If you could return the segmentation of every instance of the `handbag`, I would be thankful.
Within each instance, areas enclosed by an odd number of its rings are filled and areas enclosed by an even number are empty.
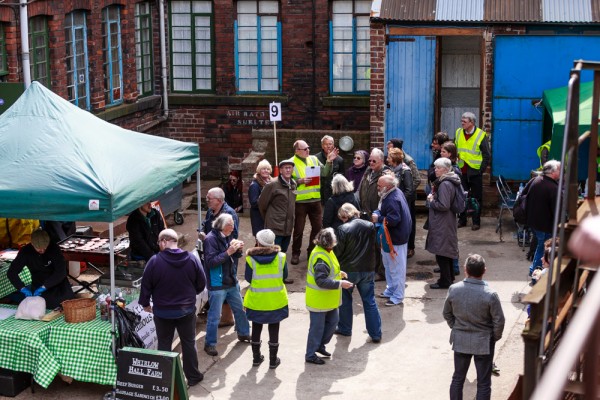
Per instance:
[[[377,229],[376,240],[378,247],[386,253],[390,253],[393,260],[397,254],[393,246],[387,225],[387,221],[384,217],[383,223],[377,224]]]

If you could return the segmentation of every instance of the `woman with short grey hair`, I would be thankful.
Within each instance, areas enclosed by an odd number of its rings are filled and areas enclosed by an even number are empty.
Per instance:
[[[348,181],[344,175],[340,174],[336,174],[333,178],[331,186],[332,186],[333,195],[327,200],[323,213],[323,219],[322,223],[324,228],[333,227],[331,228],[336,229],[343,223],[337,215],[340,208],[344,203],[349,203],[353,205],[357,208],[359,208],[359,204],[354,191],[354,187],[353,183]]]
[[[436,256],[436,260],[440,269],[440,278],[436,283],[430,284],[430,289],[446,289],[454,282],[453,260],[458,258],[458,243],[456,214],[451,209],[457,190],[462,190],[460,177],[453,170],[451,160],[442,156],[434,162],[436,179],[432,185],[432,191],[426,199],[430,202],[429,213],[429,228],[425,248]]]

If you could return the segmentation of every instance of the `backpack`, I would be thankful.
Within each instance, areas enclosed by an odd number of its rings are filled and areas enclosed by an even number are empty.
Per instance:
[[[462,189],[462,185],[455,186],[455,195],[452,203],[450,207],[451,211],[457,214],[463,213],[467,207],[468,193]]]
[[[530,189],[531,185],[535,178],[532,178],[526,185],[519,195],[517,197],[514,202],[512,211],[514,220],[518,224],[522,225],[526,225],[527,221],[527,215],[526,211],[527,205],[527,196]]]

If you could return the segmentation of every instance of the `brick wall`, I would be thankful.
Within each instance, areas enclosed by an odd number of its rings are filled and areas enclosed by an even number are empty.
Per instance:
[[[371,62],[370,117],[370,134],[372,147],[383,147],[385,135],[384,129],[385,109],[385,72],[386,56],[385,33],[385,26],[381,23],[371,23]]]

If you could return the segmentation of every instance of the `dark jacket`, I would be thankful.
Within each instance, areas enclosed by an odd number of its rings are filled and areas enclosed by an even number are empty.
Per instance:
[[[160,313],[160,310],[186,310],[195,307],[196,295],[203,291],[206,285],[206,278],[199,259],[190,253],[179,249],[166,249],[153,256],[148,262],[143,273],[139,304],[144,307],[148,306],[152,297],[153,310]]]
[[[235,210],[239,208],[239,213],[243,213],[243,184],[241,180],[234,186],[228,180],[225,184],[221,185],[225,195],[225,203],[229,205]]]
[[[378,209],[379,199],[377,188],[377,182],[385,170],[389,170],[389,167],[384,165],[382,169],[377,172],[373,172],[370,167],[366,170],[360,183],[358,192],[359,194],[360,210],[369,214]]]
[[[429,207],[429,228],[426,240],[426,250],[433,254],[454,259],[458,258],[458,241],[456,215],[450,208],[456,194],[456,190],[462,190],[460,177],[456,173],[448,175],[444,175],[444,179],[435,181],[433,187],[433,192],[434,198]]]
[[[374,271],[375,263],[375,253],[376,249],[375,242],[375,237],[376,231],[373,223],[357,218],[353,218],[340,226],[337,230],[337,235],[338,243],[334,248],[334,252],[342,268],[346,272],[367,272]]]
[[[227,250],[234,235],[225,238],[222,233],[213,229],[206,237],[204,241],[204,259],[205,261],[204,268],[207,279],[207,284],[208,290],[220,290],[237,286],[237,260],[242,256],[241,252],[234,253],[231,257],[227,254]]]
[[[270,229],[278,236],[291,236],[294,226],[296,194],[296,183],[292,178],[289,184],[285,182],[281,176],[266,185],[261,193],[258,204],[259,210],[265,221],[264,229]]]
[[[219,211],[215,213],[210,209],[208,209],[205,219],[202,223],[201,231],[208,235],[212,230],[212,224],[215,219],[222,213],[226,213],[232,215],[234,223],[234,229],[231,236],[234,240],[238,238],[239,226],[239,219],[237,214],[234,209],[225,202]]]
[[[146,216],[142,215],[139,209],[135,209],[129,216],[127,220],[126,227],[129,237],[130,244],[129,248],[130,254],[133,259],[139,259],[140,257],[147,261],[155,254],[161,251],[157,243],[159,233],[165,228],[162,217],[158,211],[151,209],[150,213]]]
[[[43,254],[39,254],[31,244],[27,245],[20,250],[8,269],[7,276],[12,285],[18,290],[25,286],[18,275],[26,265],[30,272],[32,280],[31,287],[32,293],[41,286],[45,286],[47,290],[41,294],[46,301],[46,307],[50,309],[58,307],[62,301],[74,298],[73,292],[67,278],[67,269],[65,260],[58,245],[51,243]]]
[[[346,192],[340,194],[334,195],[326,202],[325,207],[323,213],[323,228],[331,227],[335,229],[342,225],[342,221],[338,218],[337,213],[341,206],[345,203],[349,203],[353,205],[358,209],[360,209],[360,206],[355,196],[354,192]]]
[[[264,229],[264,220],[259,210],[258,205],[258,201],[263,188],[254,178],[249,187],[248,194],[248,198],[251,206],[250,211],[250,217],[251,223],[252,233],[255,237],[260,230]]]
[[[402,245],[407,243],[412,227],[412,221],[408,205],[404,195],[398,188],[394,188],[381,202],[381,207],[379,211],[379,217],[377,222],[383,223],[385,217],[387,221],[387,225],[391,240],[393,245]]]
[[[358,168],[354,166],[352,166],[347,170],[345,175],[348,181],[353,182],[354,186],[354,191],[355,193],[358,189],[360,185],[361,181],[368,166],[369,165],[365,164],[362,167]],[[367,153],[367,158],[365,159],[368,159],[368,155]]]
[[[415,190],[413,186],[413,181],[411,169],[405,164],[402,164],[397,166],[392,169],[395,175],[398,180],[398,187],[403,193],[408,203],[412,203],[411,202],[414,198]]]
[[[321,184],[320,188],[321,202],[323,206],[332,195],[332,190],[331,183],[334,175],[339,173],[343,174],[345,169],[343,157],[337,156],[333,162],[331,174],[328,175],[321,178]],[[327,163],[327,157],[323,151],[321,151],[315,155],[323,165]]]
[[[536,177],[532,182],[528,184],[524,191],[527,195],[526,206],[527,226],[534,230],[547,233],[551,233],[553,229],[555,208],[558,195],[558,183],[553,179],[546,175]]]

